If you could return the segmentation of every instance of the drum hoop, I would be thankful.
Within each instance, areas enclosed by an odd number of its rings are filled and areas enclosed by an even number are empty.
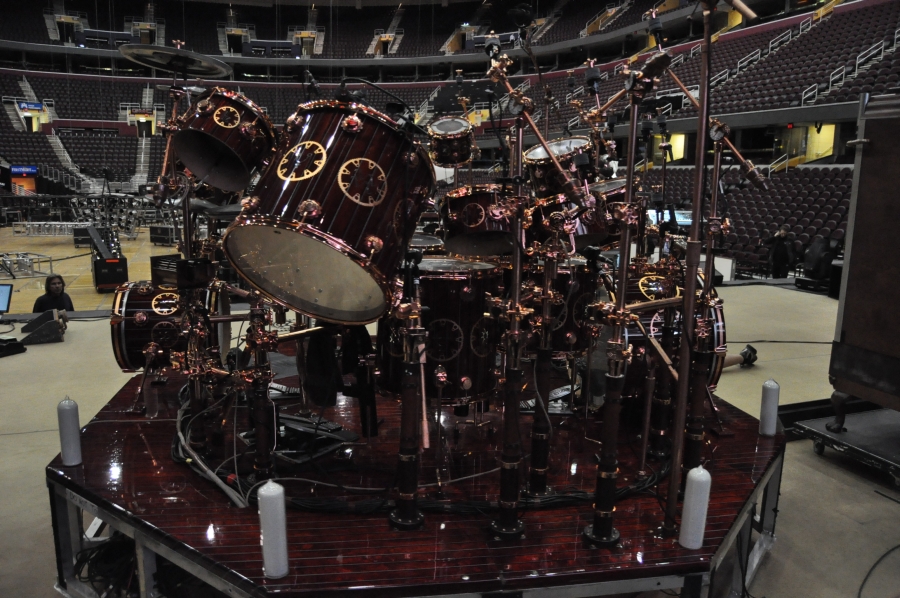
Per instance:
[[[586,141],[587,143],[563,154],[554,154],[558,160],[562,161],[576,154],[579,149],[585,148],[590,149],[593,145],[591,141],[588,137],[580,136],[574,136],[565,138],[558,138],[548,142],[548,146],[558,141],[577,139]],[[537,145],[526,150],[523,156],[523,160],[524,164],[531,164],[538,165],[552,163],[552,156],[538,159],[528,157],[529,152],[537,148],[543,149],[543,145]]]
[[[241,93],[221,87],[214,87],[198,97],[198,101],[205,99],[217,93],[226,97],[236,102],[255,112],[266,126],[266,134],[274,143],[275,137],[275,128],[271,120],[261,107]]]
[[[287,303],[256,285],[249,277],[243,276],[242,271],[232,259],[230,254],[227,250],[227,237],[232,231],[245,226],[260,226],[279,229],[306,236],[327,245],[346,256],[370,275],[383,292],[385,304],[385,311],[392,305],[392,294],[390,290],[391,285],[384,275],[369,263],[367,258],[350,247],[343,240],[322,231],[308,224],[303,224],[293,221],[287,221],[266,216],[239,216],[228,228],[222,238],[223,247],[226,258],[247,283],[259,292],[277,304],[323,321],[339,324],[347,324],[347,320],[338,320],[307,312]],[[367,321],[354,321],[353,324],[366,324],[378,320],[385,312]]]
[[[308,102],[300,103],[297,108],[294,114],[304,111],[309,112],[323,108],[334,108],[353,113],[362,113],[389,126],[399,133],[402,133],[399,123],[379,111],[363,105],[352,102],[340,102],[336,100],[315,100]]]
[[[496,193],[501,191],[503,187],[497,184],[481,184],[473,186],[471,185],[464,186],[450,191],[445,194],[445,197],[453,198],[457,198],[470,196],[476,193],[483,193],[485,192]]]
[[[460,280],[488,278],[492,276],[496,276],[500,274],[500,267],[490,264],[492,268],[465,270],[420,270],[419,279],[439,279]],[[478,262],[466,260],[459,260],[471,263],[488,263],[486,262]],[[447,257],[434,258],[439,259],[448,260]]]
[[[433,121],[428,125],[427,130],[430,137],[434,137],[443,140],[449,140],[467,137],[472,133],[472,127],[468,120],[460,117],[450,116],[442,117]],[[467,128],[460,132],[454,133],[442,133],[438,132],[433,129],[433,124],[447,120],[456,120],[464,122],[467,124]]]
[[[627,186],[627,181],[621,179],[623,184],[605,191],[594,191],[591,187],[597,186],[603,184],[603,182],[588,186],[588,190],[592,193],[595,193],[601,196],[605,197],[615,192],[622,192]]]

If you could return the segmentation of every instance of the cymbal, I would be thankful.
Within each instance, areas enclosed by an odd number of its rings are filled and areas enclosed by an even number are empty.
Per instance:
[[[230,75],[233,71],[232,67],[211,57],[181,49],[162,46],[139,44],[126,44],[119,47],[120,53],[126,58],[141,65],[156,69],[174,73],[185,77],[189,76],[210,79],[222,78]]]

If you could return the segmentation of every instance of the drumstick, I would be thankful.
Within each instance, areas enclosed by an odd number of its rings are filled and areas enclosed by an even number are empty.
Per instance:
[[[427,415],[427,400],[425,380],[425,358],[424,345],[419,345],[420,357],[420,380],[422,400],[422,417],[421,421],[422,429],[422,440],[421,444],[422,448],[426,449],[430,448],[429,431]]]

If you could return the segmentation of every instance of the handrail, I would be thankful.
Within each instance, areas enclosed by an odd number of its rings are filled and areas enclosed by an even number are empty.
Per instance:
[[[799,30],[801,34],[807,32],[812,26],[813,20],[812,16],[807,18],[800,23]]]
[[[698,45],[693,46],[690,51],[690,57],[692,58],[698,53],[700,53],[701,49],[701,44],[696,44]]]
[[[726,68],[715,75],[711,79],[709,83],[710,87],[712,87],[722,82],[727,80],[729,76],[729,69]]]
[[[771,178],[772,173],[780,170],[783,165],[785,173],[788,169],[789,163],[789,158],[787,153],[773,161],[768,167],[767,177]]]
[[[682,53],[677,55],[673,58],[669,68],[672,68],[683,63],[684,61],[684,53]]]
[[[821,8],[814,12],[814,19],[819,20],[832,13],[834,9],[834,7],[838,4],[840,0],[832,0]]]
[[[900,28],[899,28],[895,30],[895,31],[893,43],[893,47],[896,48],[898,41],[899,38],[900,40]]]
[[[818,88],[818,84],[814,83],[804,90],[802,94],[801,101],[801,105],[805,105],[810,99],[813,103],[817,100]]]
[[[571,129],[572,128],[578,126],[580,123],[580,116],[575,115],[572,119],[570,119],[567,123],[567,127]]]
[[[854,72],[858,72],[861,64],[872,58],[875,54],[879,54],[879,60],[883,59],[884,51],[884,41],[879,41],[868,49],[861,53],[857,56],[855,65]]]
[[[785,43],[789,42],[793,36],[793,29],[789,29],[769,42],[768,49],[769,53],[773,52],[777,48]]]
[[[829,79],[829,92],[833,87],[844,84],[845,74],[845,68],[843,65],[831,72]],[[839,78],[840,81],[836,83]]]
[[[760,49],[756,49],[738,61],[737,66],[737,71],[740,72],[744,68],[748,66],[751,62],[755,62],[759,60],[761,56],[761,52]]]

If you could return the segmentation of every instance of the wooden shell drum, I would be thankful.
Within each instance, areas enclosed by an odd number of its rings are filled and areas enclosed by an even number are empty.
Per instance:
[[[124,283],[115,292],[111,316],[112,345],[116,360],[121,369],[126,372],[142,370],[147,364],[144,350],[151,343],[155,343],[160,349],[151,363],[151,367],[160,368],[168,366],[170,351],[186,351],[188,338],[181,333],[183,311],[180,305],[179,291],[172,285],[154,285],[150,280]],[[216,313],[218,308],[218,292],[211,289],[198,291],[205,306],[211,313]],[[218,344],[217,326],[213,326],[207,344],[211,346]]]
[[[420,291],[423,306],[428,307],[423,316],[423,324],[428,334],[425,371],[427,397],[438,397],[434,373],[438,364],[446,368],[448,384],[440,391],[444,404],[461,405],[482,398],[494,389],[495,379],[492,373],[499,335],[494,320],[483,317],[487,308],[486,293],[496,294],[501,281],[500,272],[496,265],[451,258],[426,258],[420,264]],[[378,351],[381,368],[380,387],[384,390],[399,395],[401,391],[403,341],[400,330],[404,322],[386,316],[379,322]]]
[[[462,187],[448,192],[440,203],[439,212],[445,233],[444,244],[449,253],[464,256],[495,256],[511,253],[514,246],[514,239],[512,213],[505,203],[500,185],[489,184]]]
[[[179,120],[179,130],[172,139],[173,147],[179,160],[201,181],[225,191],[239,191],[247,187],[254,170],[264,166],[276,143],[275,129],[261,108],[242,94],[220,88],[214,88],[205,92]]]
[[[540,144],[527,150],[524,154],[524,167],[529,177],[536,197],[545,198],[563,194],[563,179],[555,167],[550,156]],[[550,150],[560,163],[569,173],[577,178],[575,157],[580,154],[587,154],[591,165],[594,164],[595,147],[589,138],[578,136],[568,138],[558,139],[548,142]]]
[[[453,116],[447,116],[435,120],[428,127],[428,132],[430,139],[430,150],[429,154],[434,164],[441,167],[449,168],[462,166],[468,164],[474,158],[478,157],[479,151],[475,141],[474,131],[469,122],[464,118]]]
[[[610,301],[606,285],[611,284],[602,273],[591,272],[585,259],[579,256],[572,256],[558,266],[556,278],[550,282],[554,298],[551,305],[551,325],[550,348],[555,352],[581,352],[588,348],[590,340],[585,323],[590,316],[589,306],[597,301]],[[535,310],[532,319],[534,326],[534,337],[529,345],[529,350],[536,350],[540,343],[539,326],[542,308],[541,295],[544,280],[543,265],[539,264],[525,273],[523,296],[528,296],[527,305]]]
[[[362,105],[317,100],[300,106],[289,119],[272,162],[261,178],[241,215],[231,224],[222,241],[225,252],[234,269],[253,286],[275,302],[318,319],[345,324],[364,324],[378,319],[390,303],[394,277],[405,254],[420,215],[435,187],[433,168],[426,152],[385,115]]]

